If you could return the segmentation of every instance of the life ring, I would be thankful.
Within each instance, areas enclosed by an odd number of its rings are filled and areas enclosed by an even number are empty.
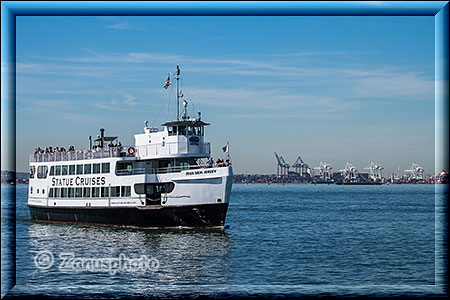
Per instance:
[[[136,150],[134,147],[129,147],[128,150],[128,154],[133,155],[135,154]]]

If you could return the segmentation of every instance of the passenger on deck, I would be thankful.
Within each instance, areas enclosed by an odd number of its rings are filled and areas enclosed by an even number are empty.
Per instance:
[[[225,166],[231,166],[232,165],[230,160],[228,159],[226,159]]]
[[[210,157],[207,162],[206,164],[207,168],[212,168],[214,164],[213,158],[211,157]]]
[[[224,167],[225,165],[224,161],[222,160],[224,159],[219,159],[217,165],[219,167]]]
[[[117,149],[119,156],[122,156],[126,154],[122,154],[122,152],[123,148],[121,143],[119,140],[117,143]]]

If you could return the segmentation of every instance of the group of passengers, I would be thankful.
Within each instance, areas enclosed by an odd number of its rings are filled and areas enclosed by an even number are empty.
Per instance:
[[[110,148],[118,147],[120,150],[122,147],[122,145],[120,141],[117,142],[117,144],[114,144],[113,141],[109,141],[111,142],[108,144],[109,149]]]
[[[72,145],[70,145],[67,150],[63,147],[57,147],[53,148],[52,146],[47,147],[44,149],[39,148],[41,147],[37,147],[34,152],[34,154],[49,154],[62,153],[66,154],[68,152],[75,152],[75,147]]]
[[[70,153],[74,153],[75,151],[75,146],[73,145],[69,145],[67,149],[63,147],[54,147],[50,146],[43,149],[40,147],[35,148],[34,154],[36,155],[41,154],[49,154],[51,155],[59,153],[65,154]],[[115,144],[111,143],[113,142],[111,141],[108,146],[110,149],[115,148],[116,148],[120,151],[122,151],[122,145],[120,141]],[[103,149],[99,146],[101,145],[97,145],[93,147],[93,152],[98,152],[102,150]],[[78,153],[82,153],[82,151],[78,151]]]
[[[225,161],[222,159],[218,159],[215,164],[214,161],[212,157],[210,157],[207,162],[206,165],[208,168],[211,168],[215,166],[218,167],[226,167],[231,166],[231,162],[230,159],[226,159]]]

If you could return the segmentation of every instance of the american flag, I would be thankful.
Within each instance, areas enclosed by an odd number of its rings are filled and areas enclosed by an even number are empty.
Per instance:
[[[168,78],[165,83],[163,87],[166,89],[171,85],[170,76],[169,74]]]

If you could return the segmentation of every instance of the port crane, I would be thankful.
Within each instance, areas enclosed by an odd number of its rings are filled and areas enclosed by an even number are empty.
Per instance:
[[[283,175],[289,175],[289,173],[290,165],[286,163],[282,155],[280,158],[281,162],[282,160],[284,171]]]
[[[332,168],[331,165],[321,161],[318,166],[313,169],[318,170],[319,170],[319,174],[321,179],[325,181],[329,181],[331,179],[331,175],[330,172]]]
[[[284,175],[288,174],[289,172],[290,165],[286,163],[283,157],[278,155],[275,151],[274,154],[277,161],[277,176]]]
[[[344,169],[339,170],[342,174],[344,176],[344,180],[349,180],[353,181],[357,179],[357,168],[354,166],[349,162],[347,162],[344,168]]]
[[[382,165],[375,162],[371,162],[365,169],[368,169],[369,171],[369,176],[372,180],[376,181],[377,180],[381,180],[382,178],[382,171],[384,168]]]
[[[408,180],[414,179],[418,180],[422,180],[423,178],[423,176],[424,168],[422,167],[418,164],[414,162],[412,164],[405,172],[409,173]]]
[[[291,166],[295,168],[295,173],[297,173],[300,177],[304,177],[307,174],[309,166],[302,160],[301,156],[299,156],[295,162]]]

